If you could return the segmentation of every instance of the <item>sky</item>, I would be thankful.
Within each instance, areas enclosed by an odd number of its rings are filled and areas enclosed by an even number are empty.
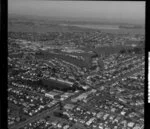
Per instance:
[[[55,0],[57,1],[41,0],[8,0],[8,12],[10,13],[24,15],[28,14],[29,15],[39,16],[54,17],[64,18],[69,19],[74,18],[98,20],[103,19],[121,22],[141,23],[145,23],[145,2],[127,1],[78,1],[61,1]]]

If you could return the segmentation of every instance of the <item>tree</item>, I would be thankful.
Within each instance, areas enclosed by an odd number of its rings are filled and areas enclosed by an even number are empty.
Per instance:
[[[126,52],[126,50],[124,49],[122,49],[118,52],[121,54],[125,54]]]

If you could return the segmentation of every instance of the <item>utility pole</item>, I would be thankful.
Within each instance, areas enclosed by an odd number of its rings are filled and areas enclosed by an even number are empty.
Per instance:
[[[63,110],[63,106],[62,102],[59,102],[59,109],[62,110]]]

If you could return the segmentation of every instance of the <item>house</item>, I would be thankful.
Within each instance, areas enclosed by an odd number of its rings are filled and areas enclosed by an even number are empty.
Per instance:
[[[91,123],[95,120],[95,117],[90,118],[92,119],[88,119],[90,120],[86,122],[86,126],[87,124],[88,126],[92,124]]]
[[[55,96],[59,95],[59,93],[54,91],[49,91],[51,92],[45,93],[46,98],[47,97],[49,97],[54,99]]]
[[[67,110],[71,110],[76,106],[72,104],[71,104],[67,104],[63,107]]]

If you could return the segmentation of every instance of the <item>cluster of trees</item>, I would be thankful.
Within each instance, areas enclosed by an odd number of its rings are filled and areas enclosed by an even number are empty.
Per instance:
[[[131,48],[124,48],[119,51],[120,54],[131,54],[129,53],[142,54],[144,52],[144,48],[142,47],[135,47]]]
[[[54,112],[54,114],[53,112],[54,116],[66,119],[69,119],[67,115],[65,115],[61,112]]]

